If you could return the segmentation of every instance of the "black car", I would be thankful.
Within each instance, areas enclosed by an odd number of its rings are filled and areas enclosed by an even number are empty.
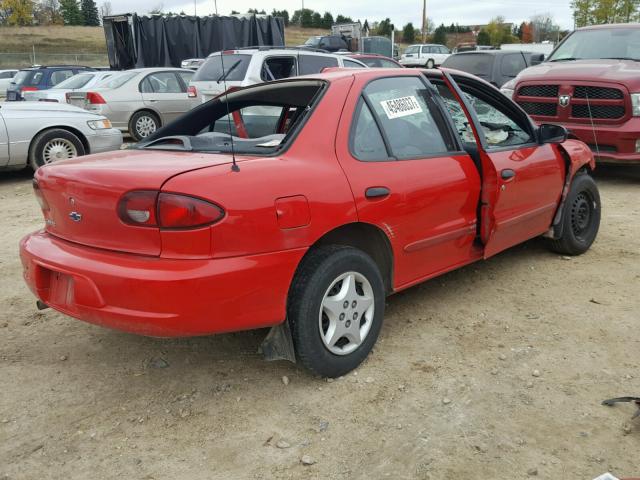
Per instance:
[[[335,52],[349,50],[349,46],[345,37],[338,35],[328,35],[326,36],[314,36],[309,38],[301,47],[325,50],[329,52]]]
[[[53,66],[42,66],[20,70],[15,76],[7,89],[7,101],[19,101],[24,100],[22,93],[25,91],[44,90],[49,89],[76,74],[85,71],[94,71],[94,68],[75,65],[55,65]]]
[[[442,67],[454,69],[473,74],[485,80],[499,88],[505,83],[517,76],[519,72],[530,66],[540,63],[544,59],[544,55],[527,52],[504,50],[485,50],[483,51],[474,51],[459,53],[450,56],[443,62]]]

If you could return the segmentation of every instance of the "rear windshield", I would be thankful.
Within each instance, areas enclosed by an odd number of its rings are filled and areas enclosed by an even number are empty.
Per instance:
[[[93,78],[93,74],[77,74],[62,82],[56,85],[55,89],[78,89],[84,86]]]
[[[447,58],[443,64],[443,67],[460,70],[481,77],[489,77],[495,56],[488,54],[474,53],[472,54],[467,54],[453,55]]]
[[[319,45],[322,37],[318,36],[314,37],[311,37],[305,41],[304,45],[314,47]]]
[[[267,155],[277,152],[286,146],[304,124],[307,118],[312,115],[326,83],[318,80],[303,80],[305,81],[267,83],[228,94],[210,101],[192,110],[176,121],[160,129],[140,143],[137,148],[148,149],[193,151],[217,153],[238,153],[252,155]]]
[[[112,88],[118,88],[133,78],[138,75],[138,72],[126,72],[119,74],[115,74],[102,81],[98,83],[97,87],[114,89]]]
[[[196,72],[191,81],[220,81],[224,80],[231,81],[240,81],[244,80],[251,59],[251,55],[241,54],[222,54],[208,57]]]
[[[32,70],[22,70],[17,73],[12,82],[18,85],[29,86],[38,86],[44,74],[40,71]]]

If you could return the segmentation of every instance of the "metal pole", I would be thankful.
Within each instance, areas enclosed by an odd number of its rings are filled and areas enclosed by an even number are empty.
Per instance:
[[[391,42],[391,53],[390,58],[394,58],[394,52],[395,34],[395,29],[394,25],[392,25]]]
[[[197,16],[197,0],[194,0],[194,16]]]
[[[426,30],[427,26],[426,13],[426,0],[423,0],[422,22],[422,33],[421,42],[425,44],[426,38]]]
[[[33,53],[33,64],[35,67],[36,63],[35,46],[36,45],[32,45]]]

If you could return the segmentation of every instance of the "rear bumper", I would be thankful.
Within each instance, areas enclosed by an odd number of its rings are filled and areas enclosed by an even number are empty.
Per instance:
[[[56,310],[89,323],[137,334],[162,337],[183,337],[243,330],[271,326],[282,322],[285,317],[287,293],[296,268],[306,249],[297,249],[252,256],[199,260],[179,260],[120,253],[81,246],[59,239],[39,230],[23,238],[20,243],[20,253],[25,281],[37,298]]]
[[[97,130],[95,135],[89,136],[87,138],[90,148],[90,153],[99,153],[117,150],[119,150],[123,143],[123,135],[121,131],[112,127],[111,129]]]

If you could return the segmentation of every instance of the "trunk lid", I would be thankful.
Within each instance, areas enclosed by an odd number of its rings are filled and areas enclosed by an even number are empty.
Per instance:
[[[153,227],[143,227],[128,225],[122,222],[117,213],[117,206],[123,194],[133,190],[159,190],[166,181],[179,174],[212,166],[230,163],[232,157],[225,155],[159,151],[125,150],[63,161],[40,168],[35,175],[39,187],[49,206],[49,211],[45,212],[46,232],[69,241],[93,247],[138,254],[158,256],[161,252],[160,229]]]

